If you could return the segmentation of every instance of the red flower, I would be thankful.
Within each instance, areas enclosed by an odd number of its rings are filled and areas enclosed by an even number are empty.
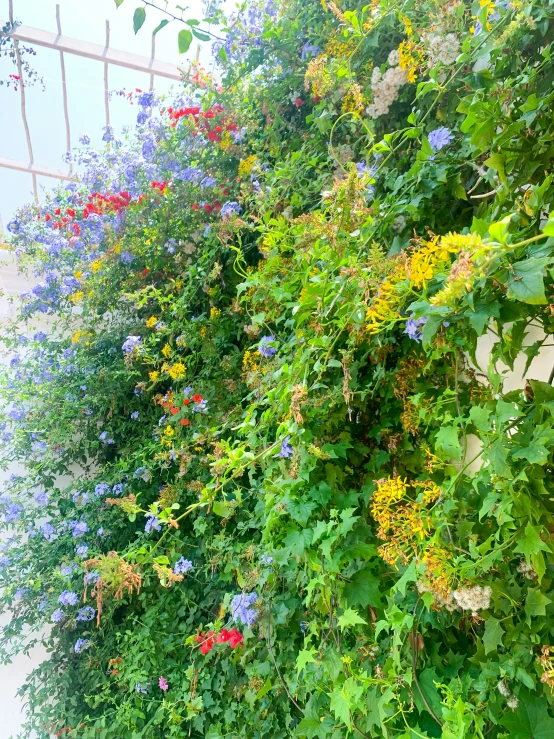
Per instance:
[[[177,407],[172,407],[171,410],[171,414],[174,415],[175,415],[181,410]]]
[[[242,634],[234,627],[229,633],[228,640],[231,648],[235,649],[239,645],[244,645],[244,638]]]
[[[61,210],[59,207],[54,211],[55,215],[59,215],[61,214]]]
[[[198,403],[202,402],[203,397],[199,394],[196,394],[192,396],[192,401],[196,403]]]
[[[67,214],[68,215],[73,218],[76,215],[76,211],[73,209],[68,208],[66,212]]]
[[[201,634],[196,636],[195,640],[201,644],[199,648],[202,654],[206,655],[213,647],[215,640],[215,635],[213,631],[210,631],[207,635]]]
[[[187,398],[184,400],[184,404],[187,405],[191,403],[189,402],[191,402],[189,398]]]
[[[297,97],[294,102],[295,106],[298,108],[300,108],[303,104],[303,100],[299,97]]]
[[[181,419],[180,423],[184,426],[189,426],[191,422],[187,419]]]
[[[50,221],[52,217],[50,216],[52,215],[46,214],[45,216],[45,220],[48,221]]]
[[[211,214],[213,211],[213,206],[208,203],[204,203],[203,207],[206,212],[206,213]]]
[[[216,636],[216,643],[223,643],[228,641],[230,637],[230,633],[228,630],[224,629]]]
[[[199,210],[199,205],[197,204],[193,204],[192,207],[192,209],[196,211]]]

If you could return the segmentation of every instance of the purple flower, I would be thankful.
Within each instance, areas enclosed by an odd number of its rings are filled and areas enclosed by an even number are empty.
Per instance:
[[[41,343],[47,339],[47,334],[41,331],[35,333],[33,337],[34,340]]]
[[[275,342],[275,338],[271,335],[261,337],[261,339],[258,347],[258,351],[261,356],[265,358],[269,358],[273,356],[277,353],[277,348],[273,345]]]
[[[46,491],[44,491],[37,493],[34,497],[34,501],[37,505],[44,506],[48,505],[49,503],[49,497]]]
[[[256,610],[251,607],[258,599],[256,591],[248,594],[243,592],[234,596],[231,602],[231,612],[233,621],[238,621],[245,625],[250,626],[254,623],[258,615]]]
[[[234,201],[228,201],[224,203],[220,211],[220,215],[222,218],[229,217],[236,215],[240,213],[242,209],[238,202]]]
[[[69,521],[69,528],[72,532],[74,538],[78,538],[84,535],[89,531],[88,525],[83,521]]]
[[[91,138],[87,133],[83,133],[79,138],[79,142],[83,145],[88,146],[91,142]]]
[[[117,483],[113,486],[112,490],[112,494],[115,495],[119,495],[123,492],[124,488],[124,487],[122,483]]]
[[[91,644],[90,640],[79,638],[75,644],[74,649],[75,653],[79,653],[84,650],[86,650],[90,648]]]
[[[125,355],[137,354],[140,348],[143,339],[139,336],[128,336],[126,340],[122,346],[122,350]]]
[[[182,557],[175,563],[173,571],[176,575],[180,574],[186,574],[194,568],[193,563],[189,560]]]
[[[167,681],[164,676],[160,676],[159,679],[158,684],[160,688],[164,692],[168,690],[169,686]]]
[[[293,456],[293,447],[289,443],[291,436],[289,435],[283,439],[279,453],[276,454],[275,457],[280,458],[289,458]]]
[[[110,487],[107,483],[103,482],[98,484],[97,484],[95,488],[95,496],[100,497],[109,493],[110,491]]]
[[[100,576],[98,572],[96,571],[90,571],[92,572],[88,572],[85,576],[85,582],[88,586],[90,584],[94,584],[99,581]]]
[[[78,611],[76,617],[76,621],[91,621],[94,617],[96,612],[95,609],[90,606],[85,606]]]
[[[59,595],[58,601],[61,605],[68,606],[72,606],[77,604],[79,599],[77,594],[71,591],[65,590]]]
[[[114,128],[109,123],[102,128],[103,133],[102,140],[102,141],[106,142],[110,142],[114,140]]]
[[[422,339],[423,327],[427,321],[427,316],[425,316],[415,319],[413,313],[412,316],[407,320],[404,332],[409,338],[421,343]]]
[[[63,576],[70,577],[75,571],[79,569],[78,565],[74,563],[65,566],[61,569],[61,573]]]
[[[165,247],[169,254],[173,255],[175,253],[176,249],[177,241],[173,238],[171,238],[165,243]]]
[[[13,597],[15,603],[17,603],[23,599],[25,592],[25,590],[20,588],[21,589],[16,590]]]
[[[138,420],[139,418],[139,411],[134,411],[130,414],[130,418],[133,420]]]
[[[64,616],[64,613],[62,609],[57,609],[52,613],[51,620],[51,621],[55,623],[59,623],[63,620]]]
[[[120,254],[119,259],[123,264],[128,265],[132,263],[134,259],[133,255],[129,252],[128,251],[124,251]]]
[[[145,682],[144,686],[137,682],[135,688],[136,692],[144,694],[148,694],[151,684],[150,682]]]
[[[153,529],[157,531],[161,531],[161,523],[158,517],[151,513],[147,515],[147,520],[145,526],[145,532],[150,533]]]
[[[51,542],[56,534],[56,530],[53,525],[49,523],[44,523],[41,528],[41,532],[44,537],[47,541]]]
[[[88,554],[88,546],[85,544],[76,547],[75,550],[76,555],[81,558],[85,558]]]
[[[446,146],[450,144],[454,137],[454,136],[447,127],[441,127],[429,133],[428,138],[429,143],[433,151],[437,152]]]
[[[103,431],[99,436],[99,440],[103,443],[107,445],[115,444],[114,443],[114,439],[109,437],[109,435],[107,431]]]
[[[319,46],[306,42],[302,48],[301,53],[301,58],[304,62],[307,58],[308,54],[310,54],[312,58],[317,56],[319,54],[320,48]]]

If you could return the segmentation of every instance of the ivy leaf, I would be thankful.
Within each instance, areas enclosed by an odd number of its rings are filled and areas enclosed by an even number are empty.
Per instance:
[[[141,7],[135,9],[133,17],[133,26],[135,35],[140,29],[144,23],[146,18],[146,13],[145,8]]]
[[[485,650],[485,654],[487,655],[491,652],[495,651],[498,645],[502,643],[502,638],[504,631],[499,621],[493,617],[489,617],[486,621],[485,629],[483,637],[483,642]]]
[[[507,298],[513,299],[533,305],[548,304],[545,294],[544,285],[544,280],[542,272],[546,265],[551,261],[547,256],[546,258],[531,258],[514,263],[511,267],[511,272],[507,281]]]
[[[489,431],[491,427],[490,412],[488,409],[478,406],[473,406],[470,411],[469,417],[475,427],[480,431]]]
[[[315,647],[311,647],[307,650],[301,650],[298,655],[296,662],[297,670],[297,675],[304,669],[307,664],[316,662],[314,655],[318,652]]]
[[[189,29],[184,29],[179,32],[178,37],[178,49],[180,54],[186,53],[189,49],[193,39],[192,33]]]
[[[364,689],[362,683],[357,683],[355,679],[351,677],[346,680],[342,686],[337,686],[330,694],[330,706],[337,719],[347,724],[351,728],[351,712],[354,707],[361,697]]]
[[[549,546],[542,540],[537,530],[531,523],[527,523],[523,537],[519,539],[517,545],[513,552],[525,554],[524,555],[528,564],[531,560],[531,555],[540,551],[550,552],[551,550]]]
[[[533,464],[544,465],[548,460],[549,454],[547,449],[537,441],[536,441],[526,447],[521,447],[512,452],[512,457],[515,459],[524,459]]]
[[[514,712],[507,712],[500,719],[500,724],[509,731],[510,739],[550,739],[554,734],[554,720],[547,713],[547,705],[544,698],[528,697],[520,700],[517,710]]]
[[[442,451],[447,458],[451,458],[457,461],[461,460],[462,451],[457,434],[457,432],[454,426],[441,426],[437,434],[435,441],[436,446],[439,451]]]
[[[362,625],[367,625],[367,622],[362,618],[361,618],[355,610],[351,608],[347,608],[342,615],[338,617],[338,623],[341,629],[343,629],[349,626]]]
[[[508,450],[505,445],[503,439],[497,439],[490,447],[487,455],[495,474],[500,477],[506,478],[510,478],[512,475],[511,469],[507,461],[508,454]]]
[[[538,589],[529,589],[526,600],[525,607],[525,611],[529,619],[534,616],[546,616],[546,606],[552,602],[547,596]]]
[[[352,577],[350,581],[345,587],[343,593],[348,606],[355,606],[368,607],[366,606],[379,607],[381,604],[381,594],[379,588],[380,580],[368,568],[357,571]]]

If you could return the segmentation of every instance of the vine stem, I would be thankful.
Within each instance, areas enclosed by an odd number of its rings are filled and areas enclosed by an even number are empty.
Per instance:
[[[266,640],[267,646],[278,676],[281,683],[290,700],[301,713],[304,714],[304,709],[302,709],[298,703],[291,694],[283,678],[279,668],[272,650],[271,643],[271,615],[269,611],[268,616],[268,635]]]

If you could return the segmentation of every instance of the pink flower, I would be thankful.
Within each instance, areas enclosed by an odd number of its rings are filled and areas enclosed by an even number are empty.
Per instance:
[[[159,681],[158,683],[161,690],[166,691],[168,690],[169,686],[167,681],[164,676],[160,676]]]

